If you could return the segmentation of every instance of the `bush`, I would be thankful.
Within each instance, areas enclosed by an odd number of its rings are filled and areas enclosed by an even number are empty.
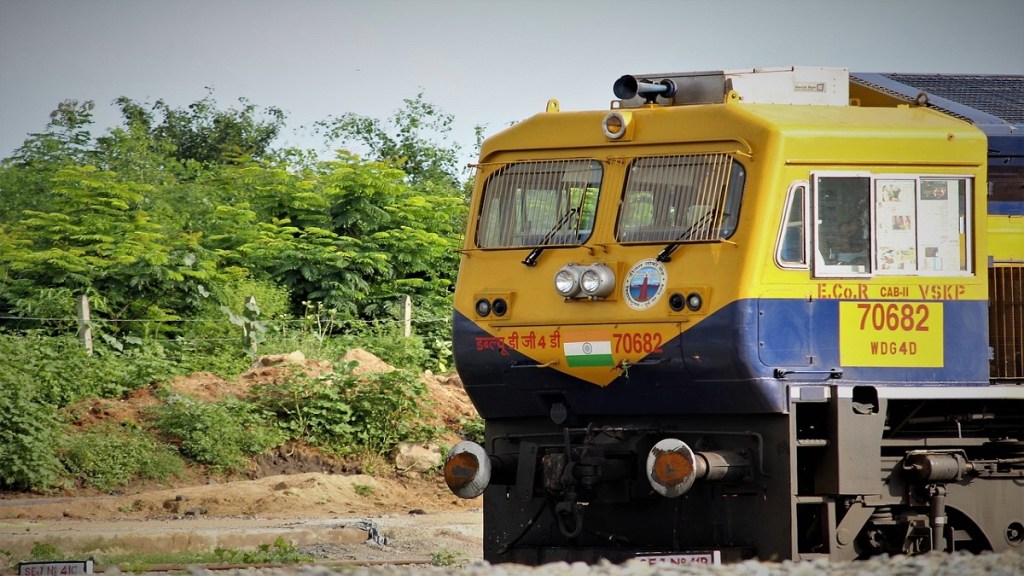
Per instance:
[[[473,418],[463,418],[460,420],[458,434],[462,439],[469,440],[482,445],[485,441],[485,423],[483,419],[478,416]]]
[[[351,373],[353,363],[336,364],[333,373],[316,378],[294,372],[283,381],[258,386],[253,389],[255,401],[269,418],[277,421],[279,427],[293,439],[304,438],[312,444],[342,455],[360,453],[385,454],[404,441],[425,441],[437,436],[438,429],[422,424],[427,417],[426,386],[412,373],[402,370],[357,376]]]
[[[158,342],[124,346],[121,352],[102,344],[96,346],[94,355],[88,356],[75,337],[49,337],[35,331],[18,335],[0,333],[0,372],[31,374],[39,400],[61,408],[85,398],[118,398],[131,391],[170,377],[181,370],[167,355],[165,350]]]
[[[171,447],[159,443],[139,428],[125,428],[109,424],[102,424],[73,435],[66,435],[63,439],[60,457],[67,471],[85,484],[104,491],[127,485],[137,478],[162,481],[182,473],[184,466],[183,461]]]
[[[254,402],[268,419],[276,421],[277,427],[285,433],[289,439],[304,439],[314,445],[340,452],[337,448],[349,444],[353,433],[352,411],[345,396],[346,385],[339,385],[341,375],[332,375],[320,378],[313,378],[294,370],[281,380],[256,386],[252,391]]]
[[[249,456],[260,453],[283,442],[285,438],[283,433],[263,420],[256,412],[251,404],[235,399],[226,399],[216,403],[202,402],[184,395],[175,394],[168,397],[165,405],[154,410],[155,426],[162,432],[180,444],[181,455],[208,466],[216,472],[240,471],[245,468]]]
[[[30,490],[41,491],[51,488],[56,484],[61,467],[56,454],[61,423],[57,409],[39,397],[31,374],[19,371],[0,370],[0,487],[20,491]]]
[[[337,338],[346,348],[360,347],[380,358],[392,366],[409,370],[420,370],[432,367],[431,352],[425,347],[423,339],[417,336],[404,337],[401,325],[396,323],[384,325],[371,325]]]
[[[176,340],[168,346],[168,354],[177,362],[179,374],[189,374],[195,372],[210,372],[225,378],[232,378],[249,367],[251,360],[241,352],[241,347],[238,341],[211,340],[200,338],[193,341],[183,337]]]
[[[401,369],[389,372],[368,374],[359,378],[346,393],[353,410],[353,420],[356,425],[355,441],[357,445],[372,453],[383,454],[390,452],[401,442],[412,441],[429,441],[439,434],[438,428],[423,424],[429,416],[427,401],[427,387],[415,374]]]

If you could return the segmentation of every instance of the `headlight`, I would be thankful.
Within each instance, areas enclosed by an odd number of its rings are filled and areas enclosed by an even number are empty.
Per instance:
[[[615,282],[614,274],[610,268],[602,264],[596,264],[588,266],[581,276],[580,281],[582,292],[589,297],[601,298],[605,297],[614,290]]]
[[[571,298],[577,295],[579,291],[580,281],[580,267],[574,264],[570,264],[557,271],[554,282],[557,291],[563,298]]]
[[[632,131],[632,118],[631,113],[622,111],[612,111],[605,116],[602,122],[602,129],[606,137],[611,140],[630,140],[630,134]]]
[[[568,264],[557,272],[554,279],[555,288],[562,297],[567,299],[590,298],[603,298],[612,293],[615,286],[614,274],[610,268],[603,264],[594,264],[583,266],[575,264]]]

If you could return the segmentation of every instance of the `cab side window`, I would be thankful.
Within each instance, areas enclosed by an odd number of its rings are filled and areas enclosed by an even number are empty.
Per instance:
[[[779,266],[785,268],[807,268],[805,225],[805,209],[807,190],[807,183],[801,182],[792,184],[788,193],[784,217],[777,241],[776,261]]]
[[[815,276],[932,275],[963,275],[972,273],[972,245],[971,181],[968,177],[915,174],[871,175],[855,174],[817,174],[813,179],[812,204],[814,228],[813,257]],[[780,265],[785,261],[779,254]]]
[[[871,178],[864,176],[820,176],[815,178],[815,270],[818,275],[846,276],[871,274],[870,249],[871,244],[870,225],[870,200]]]

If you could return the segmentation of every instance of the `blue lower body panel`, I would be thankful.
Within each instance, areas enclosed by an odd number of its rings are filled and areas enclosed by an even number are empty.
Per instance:
[[[454,359],[467,392],[484,418],[511,418],[547,416],[557,403],[571,415],[787,413],[790,385],[824,384],[881,386],[983,386],[988,384],[986,305],[985,301],[938,301],[931,304],[930,327],[942,333],[920,343],[922,349],[930,342],[941,342],[941,349],[919,351],[933,360],[933,366],[872,366],[861,357],[855,366],[843,366],[844,352],[856,342],[840,343],[840,300],[748,299],[724,307],[664,345],[656,361],[634,365],[606,386],[598,386],[554,369],[537,367],[534,361],[511,348],[479,350],[476,340],[488,335],[470,319],[456,311],[454,319]],[[844,304],[847,315],[858,312],[855,302]]]

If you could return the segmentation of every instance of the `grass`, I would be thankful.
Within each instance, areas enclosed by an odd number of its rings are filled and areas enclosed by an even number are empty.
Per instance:
[[[294,564],[314,561],[314,557],[300,552],[293,544],[279,537],[273,544],[265,544],[258,546],[256,550],[243,550],[218,548],[212,551],[178,552],[93,552],[87,553],[97,566],[117,566],[121,571],[137,573],[147,571],[154,566],[163,565],[183,566],[209,564],[226,564],[243,566],[265,564]],[[17,559],[5,551],[0,551],[0,560],[6,560],[10,567],[14,567],[18,562],[35,561],[56,561],[79,558],[87,554],[69,550],[64,550],[51,543],[37,542],[28,557]]]

